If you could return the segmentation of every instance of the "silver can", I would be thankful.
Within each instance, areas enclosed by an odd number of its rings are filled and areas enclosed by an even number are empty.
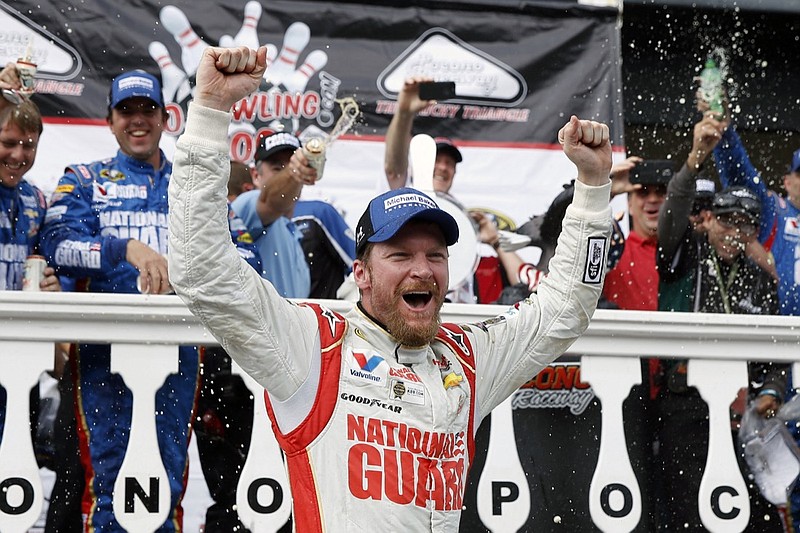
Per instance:
[[[46,258],[40,255],[28,255],[24,264],[24,269],[22,289],[24,291],[40,291],[40,284],[44,278],[44,271],[47,266]]]
[[[324,140],[320,138],[314,137],[307,141],[303,148],[303,153],[308,161],[308,164],[317,171],[317,181],[322,178],[326,159],[326,144]]]

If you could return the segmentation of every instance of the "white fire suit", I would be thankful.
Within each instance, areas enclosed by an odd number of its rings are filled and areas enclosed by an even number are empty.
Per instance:
[[[357,306],[343,316],[315,305],[297,305],[281,298],[271,285],[242,261],[230,241],[227,226],[226,181],[229,170],[227,132],[230,115],[191,104],[186,131],[178,141],[170,190],[170,230],[169,269],[172,286],[231,356],[268,391],[267,402],[275,433],[287,456],[296,530],[305,532],[424,531],[457,531],[473,446],[473,437],[482,418],[570,346],[587,327],[601,290],[611,213],[608,205],[610,185],[592,188],[576,182],[575,198],[567,213],[550,273],[533,296],[497,318],[478,324],[442,326],[436,340],[420,350],[401,349],[391,335]]]

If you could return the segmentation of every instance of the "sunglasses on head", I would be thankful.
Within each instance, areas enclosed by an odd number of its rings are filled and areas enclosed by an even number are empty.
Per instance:
[[[719,195],[715,197],[712,204],[714,209],[722,209],[739,208],[748,213],[760,213],[761,207],[760,202],[756,199],[749,197],[736,196],[732,194],[726,194],[724,195]]]

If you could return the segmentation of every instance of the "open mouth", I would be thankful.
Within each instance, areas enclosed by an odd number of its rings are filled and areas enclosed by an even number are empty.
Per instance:
[[[147,135],[147,131],[139,130],[136,130],[132,131],[127,132],[133,137],[143,137]]]
[[[427,291],[414,291],[407,293],[403,294],[403,300],[413,309],[422,309],[432,300],[433,296],[431,292]]]
[[[8,168],[12,170],[20,170],[25,164],[21,162],[17,163],[14,163],[4,162],[3,165]]]

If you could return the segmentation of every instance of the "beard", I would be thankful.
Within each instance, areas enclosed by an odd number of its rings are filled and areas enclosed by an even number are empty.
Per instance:
[[[404,318],[396,306],[389,313],[386,319],[386,326],[389,331],[401,345],[409,347],[417,347],[426,345],[434,339],[439,328],[441,322],[438,310],[428,323],[418,324],[411,324]]]
[[[401,345],[412,347],[424,346],[434,339],[441,323],[440,310],[444,301],[444,295],[436,283],[419,282],[409,285],[401,286],[396,289],[389,299],[389,304],[382,309],[381,318],[386,328]],[[435,309],[433,315],[426,321],[421,313],[413,313],[416,320],[412,320],[401,310],[405,309],[403,294],[410,291],[429,291],[435,303]]]

